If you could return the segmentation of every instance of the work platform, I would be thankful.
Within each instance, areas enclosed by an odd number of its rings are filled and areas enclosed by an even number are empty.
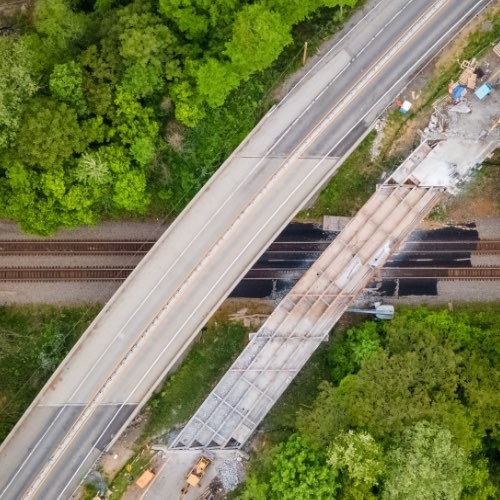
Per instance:
[[[444,191],[443,187],[420,187],[413,185],[386,185],[381,186],[355,217],[282,301],[247,346],[206,400],[172,444],[170,448],[238,448],[244,444],[290,383],[351,303],[402,241],[438,201]]]

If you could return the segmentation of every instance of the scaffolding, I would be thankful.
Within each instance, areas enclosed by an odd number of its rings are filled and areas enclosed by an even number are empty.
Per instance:
[[[188,423],[170,445],[171,449],[212,449],[239,448],[245,443],[309,358],[352,302],[402,241],[440,199],[444,189],[411,185],[385,185],[378,190],[280,303]]]

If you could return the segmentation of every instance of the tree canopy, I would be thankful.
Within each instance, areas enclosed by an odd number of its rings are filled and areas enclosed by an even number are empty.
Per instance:
[[[494,499],[498,493],[498,458],[500,401],[497,388],[499,384],[500,312],[491,310],[487,312],[466,312],[432,311],[422,308],[398,311],[394,320],[386,322],[366,322],[334,340],[330,354],[331,372],[320,385],[319,392],[312,406],[298,410],[295,437],[285,445],[280,445],[274,453],[300,442],[327,459],[307,466],[322,471],[328,466],[335,477],[336,493],[329,498],[350,499],[483,499]],[[276,462],[264,462],[263,470],[251,476],[247,489],[258,492],[276,473]]]
[[[269,67],[292,41],[292,27],[322,8],[356,4],[354,0],[313,0],[289,3],[278,0],[161,0],[157,3],[149,0],[98,0],[94,3],[63,0],[38,0],[30,19],[19,25],[17,34],[0,37],[0,216],[15,218],[24,230],[44,234],[52,232],[60,225],[75,225],[122,213],[142,214],[147,210],[151,199],[170,200],[176,206],[182,207],[200,184],[200,172],[187,169],[185,160],[176,161],[175,167],[168,163],[173,155],[163,136],[171,122],[194,128],[207,116],[214,116],[236,90],[259,72]],[[223,160],[216,148],[210,166],[211,172],[217,159]],[[219,120],[221,131],[211,131],[224,137],[226,124]],[[82,197],[87,201],[77,209],[76,200]],[[249,100],[253,110],[257,107],[250,93]],[[244,104],[238,107],[238,113],[246,113]]]

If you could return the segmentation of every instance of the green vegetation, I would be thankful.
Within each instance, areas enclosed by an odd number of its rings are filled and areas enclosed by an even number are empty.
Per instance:
[[[335,338],[329,350],[329,366],[313,403],[299,409],[290,436],[275,447],[264,446],[252,459],[248,480],[234,496],[245,499],[283,498],[396,499],[403,498],[494,499],[499,491],[499,427],[500,401],[497,389],[500,379],[500,313],[497,306],[485,306],[456,309],[456,311],[401,308],[391,322],[366,322]]]
[[[0,390],[0,442],[4,439],[58,365],[98,312],[100,307],[88,307],[84,308],[44,306],[20,307],[11,307],[1,306],[0,312],[0,378],[2,382]]]
[[[193,414],[245,345],[247,336],[247,329],[240,324],[227,322],[222,323],[212,322],[205,327],[188,354],[179,367],[165,382],[160,392],[151,399],[146,410],[148,417],[148,423],[145,433],[148,437],[169,431],[176,425],[187,421]]]
[[[322,191],[312,207],[300,213],[299,218],[308,219],[318,219],[324,215],[353,216],[358,211],[374,192],[376,185],[384,172],[389,171],[398,163],[400,159],[392,158],[383,160],[379,159],[372,159],[372,151],[373,143],[376,137],[376,132],[372,131],[340,167],[335,176]]]
[[[109,500],[117,500],[121,499],[123,495],[131,484],[137,480],[150,464],[152,456],[150,451],[143,448],[130,462],[119,471],[109,486],[110,493]]]
[[[343,7],[353,8],[358,0],[261,0],[254,2],[239,0],[161,0],[157,3],[139,0],[98,0],[91,2],[60,0],[38,0],[29,22],[18,23],[18,33],[0,38],[0,216],[15,219],[25,231],[47,234],[59,227],[96,222],[99,218],[150,212],[173,215],[180,210],[256,122],[269,103],[262,105],[263,97],[298,58],[294,36],[299,40],[302,32],[319,23],[325,30],[339,25],[344,14]],[[318,30],[313,46],[325,31]]]
[[[205,327],[187,355],[175,372],[168,377],[160,391],[150,400],[145,410],[147,423],[142,437],[136,445],[140,446],[148,442],[154,437],[172,430],[176,426],[186,422],[194,413],[243,348],[247,337],[247,329],[238,323],[212,321]],[[141,448],[130,462],[120,470],[110,483],[109,488],[112,492],[111,499],[119,499],[131,483],[133,483],[148,466],[152,457],[151,453],[145,448]]]

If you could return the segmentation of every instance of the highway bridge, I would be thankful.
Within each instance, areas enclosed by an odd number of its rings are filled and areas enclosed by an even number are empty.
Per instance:
[[[115,294],[57,370],[3,444],[0,453],[2,472],[0,480],[0,499],[27,498],[56,499],[69,497],[94,462],[138,411],[171,368],[175,365],[207,320],[273,239],[334,173],[348,153],[368,132],[379,115],[426,62],[471,19],[491,2],[487,0],[380,0],[358,15],[356,23],[306,75],[278,106],[272,109],[187,207]]]

